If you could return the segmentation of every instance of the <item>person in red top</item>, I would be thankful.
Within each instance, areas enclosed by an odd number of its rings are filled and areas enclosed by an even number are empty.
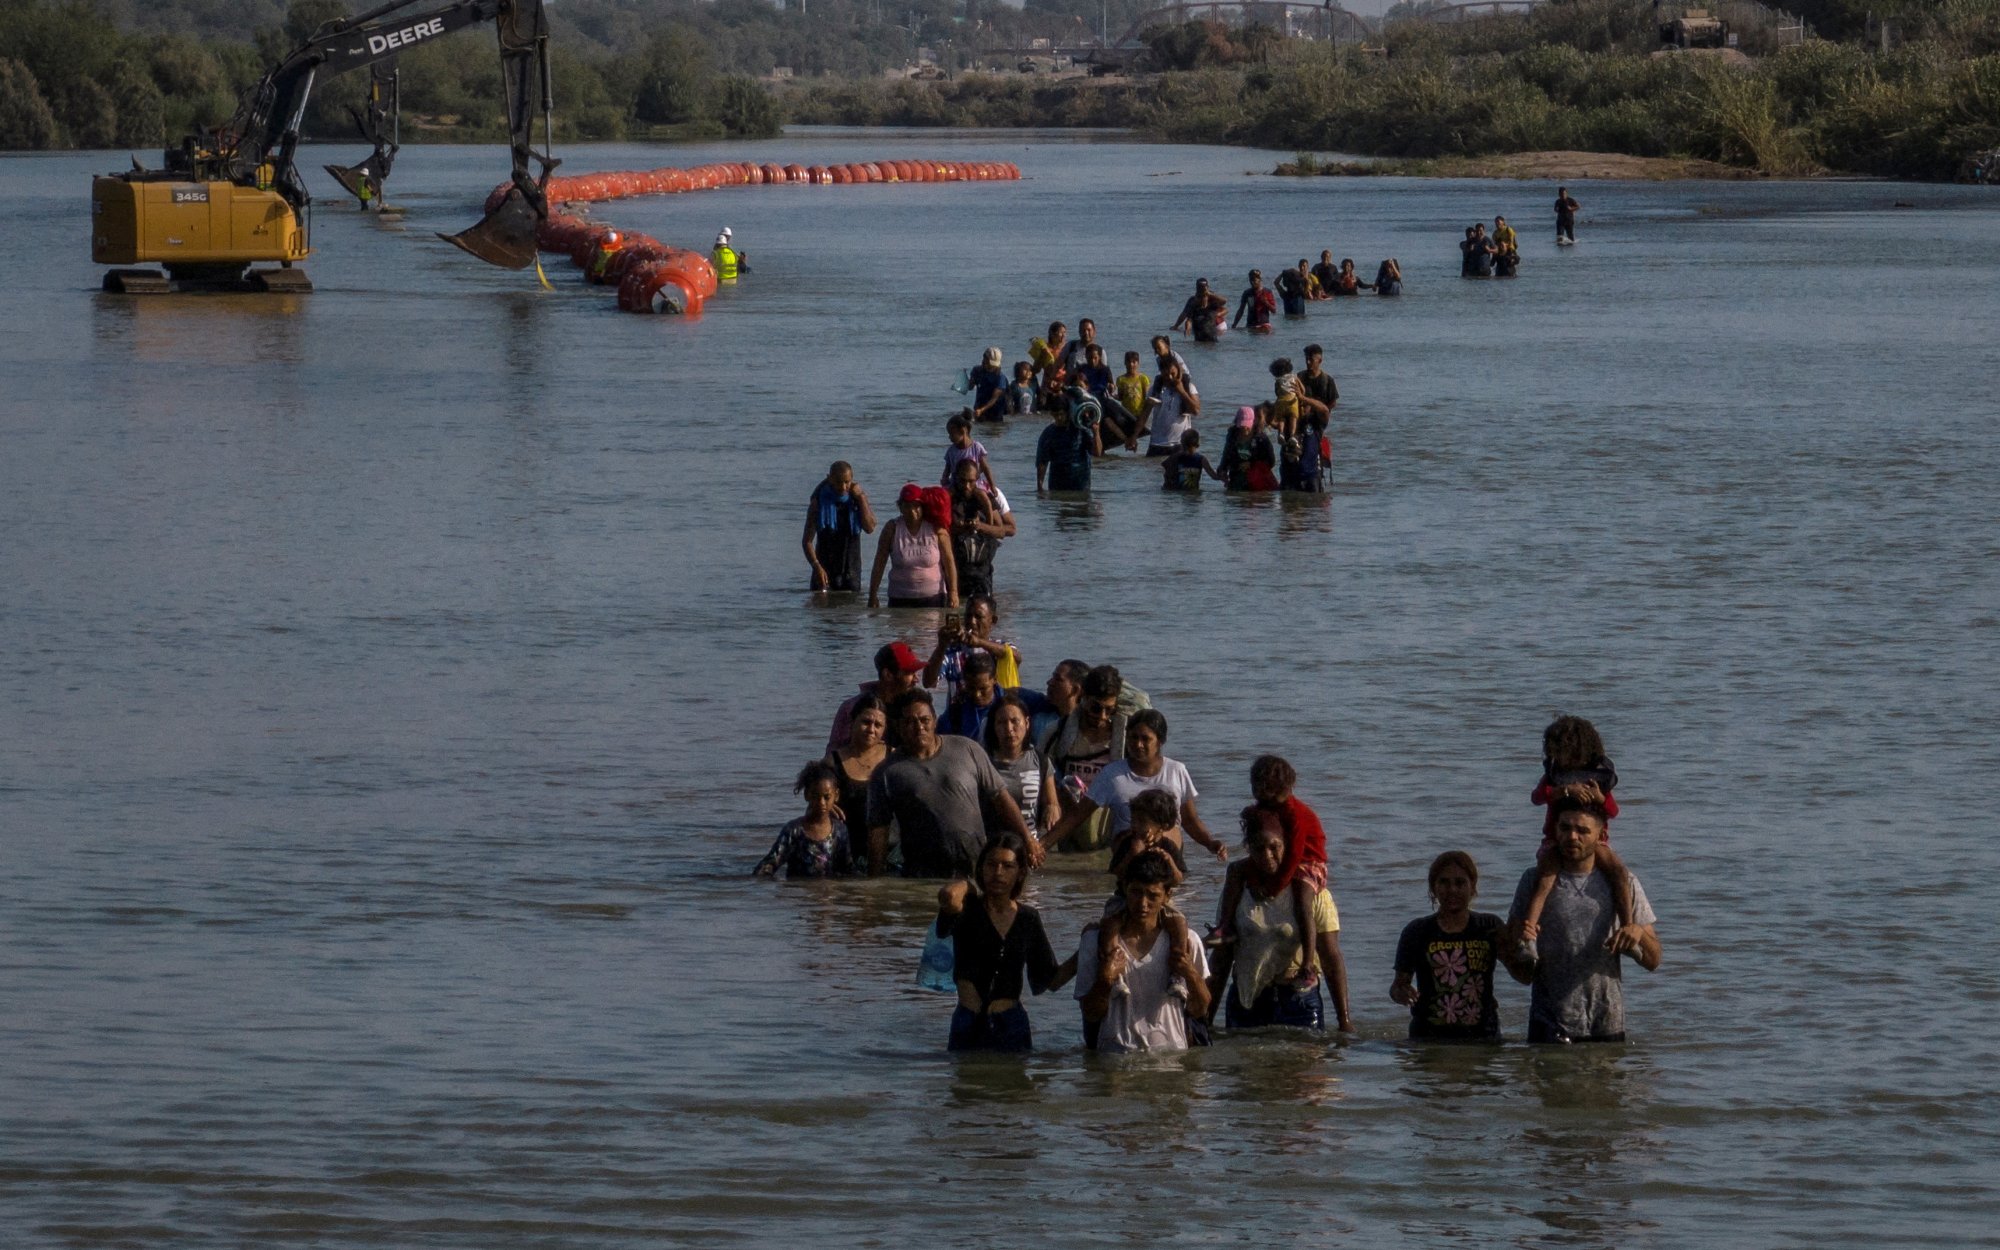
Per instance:
[[[1297,778],[1295,769],[1282,757],[1267,755],[1256,758],[1251,767],[1251,789],[1258,808],[1274,813],[1285,835],[1286,852],[1275,885],[1291,892],[1298,921],[1304,962],[1294,984],[1301,993],[1313,987],[1319,978],[1318,942],[1313,919],[1313,899],[1328,887],[1326,836],[1317,814],[1292,794]],[[1228,925],[1236,913],[1244,887],[1243,864],[1237,864],[1226,874],[1216,938],[1224,943],[1232,938]]]
[[[1247,313],[1249,321],[1249,328],[1252,333],[1270,333],[1272,329],[1272,316],[1277,308],[1277,298],[1275,292],[1264,286],[1260,270],[1250,270],[1249,275],[1249,287],[1243,292],[1232,325],[1241,326]]]

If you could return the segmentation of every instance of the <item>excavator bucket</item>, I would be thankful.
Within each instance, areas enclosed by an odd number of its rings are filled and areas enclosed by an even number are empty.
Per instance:
[[[502,202],[474,225],[454,235],[438,235],[483,261],[510,269],[526,269],[534,264],[537,256],[537,229],[541,218],[517,185]]]

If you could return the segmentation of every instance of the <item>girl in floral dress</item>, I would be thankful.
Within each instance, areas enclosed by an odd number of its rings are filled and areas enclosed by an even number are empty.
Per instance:
[[[840,817],[840,771],[825,759],[809,762],[799,774],[793,791],[804,796],[807,804],[806,814],[784,825],[766,856],[752,869],[755,876],[772,877],[782,868],[787,879],[838,877],[852,875],[856,870],[847,824]]]
[[[1429,887],[1437,912],[1407,924],[1398,943],[1391,999],[1411,1008],[1410,1038],[1419,1040],[1496,1041],[1501,1037],[1492,980],[1507,939],[1505,922],[1498,916],[1469,910],[1477,889],[1478,870],[1472,858],[1463,851],[1445,851],[1430,864]]]

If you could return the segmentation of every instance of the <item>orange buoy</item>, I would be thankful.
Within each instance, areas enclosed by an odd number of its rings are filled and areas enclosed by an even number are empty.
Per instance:
[[[673,270],[669,262],[655,261],[636,267],[629,272],[619,287],[618,305],[622,310],[637,313],[656,313],[699,316],[705,298],[690,287],[683,276]]]
[[[549,210],[536,229],[536,246],[541,253],[565,255],[592,280],[616,284],[620,309],[697,315],[719,288],[717,273],[705,253],[670,246],[648,235],[624,233],[620,247],[603,252],[612,226],[565,210],[563,206],[646,195],[662,195],[732,186],[804,183],[814,185],[857,185],[869,183],[1011,180],[1021,177],[1018,166],[995,162],[898,159],[813,165],[736,162],[552,177],[543,185]],[[488,212],[498,208],[513,190],[511,181],[494,186],[484,201]],[[603,253],[601,272],[589,276],[589,268]]]

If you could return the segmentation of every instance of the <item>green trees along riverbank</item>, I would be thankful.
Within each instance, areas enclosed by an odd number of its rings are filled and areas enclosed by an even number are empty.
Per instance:
[[[1455,22],[1393,21],[1366,47],[1287,39],[1270,28],[1191,23],[1149,31],[1148,71],[1110,79],[965,72],[938,81],[886,80],[879,71],[914,58],[920,38],[953,49],[954,64],[1004,60],[976,48],[1012,46],[1047,22],[1078,24],[1075,0],[1042,0],[967,28],[949,0],[901,0],[914,8],[885,15],[871,0],[816,0],[807,13],[755,0],[564,1],[553,47],[560,138],[772,136],[783,122],[943,126],[1134,127],[1169,139],[1425,159],[1557,150],[1700,159],[1781,176],[1827,171],[1925,178],[1953,177],[1972,153],[2000,145],[2000,0],[1793,0],[1808,17],[1849,38],[1783,45],[1770,28],[1744,30],[1739,50],[1659,53],[1658,16],[1650,0],[1552,0],[1530,14]],[[0,147],[155,147],[227,117],[242,90],[322,22],[344,11],[339,0],[296,0],[252,39],[139,31],[78,0],[0,0]],[[413,49],[401,58],[405,139],[492,140],[502,133],[492,41],[474,34]],[[352,74],[321,85],[305,123],[309,138],[348,139],[367,79]],[[192,0],[135,8],[129,14],[191,16],[226,10]],[[800,76],[776,89],[752,76],[789,64]]]
[[[1389,28],[1382,51],[1312,45],[1280,62],[1247,70],[1213,70],[1161,80],[1144,123],[1167,137],[1374,155],[1436,157],[1564,149],[1707,159],[1784,176],[1825,170],[1927,178],[1951,177],[1969,153],[2000,144],[2000,4],[1989,0],[1944,0],[1888,54],[1855,44],[1812,40],[1753,60],[1731,53],[1652,53],[1658,43],[1649,5],[1598,1],[1549,5],[1529,18],[1496,18],[1450,26],[1410,23]]]
[[[135,30],[119,26],[88,3],[0,0],[0,149],[158,147],[229,118],[241,93],[325,21],[348,10],[339,0],[294,0],[281,22],[239,39]],[[559,138],[610,139],[657,134],[681,137],[766,136],[778,134],[783,118],[772,96],[753,78],[724,70],[725,60],[693,29],[681,23],[633,32],[624,51],[613,51],[583,36],[551,41]],[[467,31],[459,37],[414,47],[399,56],[404,139],[493,140],[505,135],[497,58],[491,33]],[[363,102],[369,77],[359,71],[318,84],[302,128],[309,139],[351,139],[357,130],[348,110]]]

